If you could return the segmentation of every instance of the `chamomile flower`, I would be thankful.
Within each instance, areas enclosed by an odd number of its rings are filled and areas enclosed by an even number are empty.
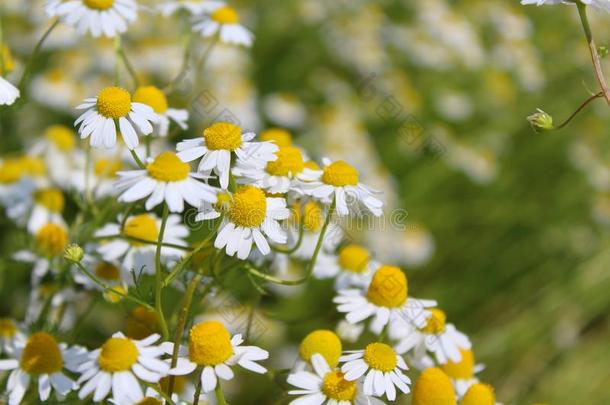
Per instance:
[[[165,352],[158,346],[154,345],[161,336],[153,335],[141,340],[134,340],[126,337],[121,333],[116,333],[99,348],[89,353],[88,360],[81,365],[78,370],[81,374],[79,381],[82,386],[79,392],[79,398],[83,400],[93,393],[93,401],[99,402],[106,398],[111,392],[114,400],[120,403],[124,401],[141,401],[144,397],[139,380],[155,384],[169,372],[169,365],[158,358]]]
[[[0,354],[7,353],[12,353],[14,349],[17,342],[25,340],[25,336],[17,324],[13,319],[9,318],[0,318]]]
[[[222,42],[250,47],[253,41],[253,34],[246,28],[239,24],[240,20],[239,15],[235,9],[226,5],[221,5],[210,11],[209,15],[204,16],[202,20],[193,26],[193,30],[197,31],[204,37],[211,37],[217,35]]]
[[[270,254],[270,248],[267,238],[278,244],[285,244],[287,240],[286,232],[282,230],[278,221],[288,218],[290,213],[286,205],[286,200],[282,198],[267,197],[262,190],[254,186],[241,186],[233,193],[220,193],[216,204],[212,205],[208,204],[204,205],[203,210],[195,219],[200,220],[208,220],[217,218],[224,214],[220,230],[213,245],[218,249],[226,249],[227,255],[232,256],[236,254],[239,259],[245,260],[251,252],[253,242],[263,255]]]
[[[8,405],[17,405],[21,402],[30,385],[32,379],[37,380],[38,392],[38,398],[42,401],[48,400],[53,389],[56,394],[63,397],[73,390],[77,389],[78,385],[64,373],[65,370],[76,372],[86,358],[86,350],[78,347],[69,348],[64,344],[59,344],[52,335],[44,332],[36,332],[23,341],[18,341],[12,354],[13,358],[5,360],[0,360],[0,370],[12,370],[7,383]]]
[[[325,254],[321,254],[318,259],[314,268],[314,276],[322,279],[335,277],[335,288],[339,290],[355,286],[366,286],[370,282],[374,266],[371,262],[371,253],[364,247],[357,244],[349,244],[339,249],[338,255]]]
[[[145,213],[128,217],[125,221],[122,230],[120,223],[106,224],[94,234],[101,242],[97,250],[105,260],[111,262],[118,261],[126,270],[130,271],[150,273],[154,272],[156,245],[162,220],[153,214]],[[167,221],[163,238],[163,243],[188,246],[184,240],[188,235],[188,229],[181,224],[182,220],[179,215],[169,215]],[[161,246],[161,258],[164,263],[176,261],[182,256],[183,251],[173,247]]]
[[[163,92],[158,88],[154,86],[141,86],[135,91],[132,101],[150,106],[159,117],[156,127],[157,127],[159,136],[167,136],[170,124],[170,120],[175,122],[182,130],[187,129],[188,114],[188,110],[182,109],[175,109],[169,107],[167,98]]]
[[[337,213],[341,216],[345,216],[352,212],[358,213],[361,206],[365,207],[369,211],[376,216],[380,216],[382,213],[383,202],[373,196],[376,192],[365,185],[359,182],[359,172],[352,166],[342,160],[332,162],[328,159],[323,159],[324,166],[322,170],[305,169],[299,177],[301,181],[299,185],[305,194],[310,195],[326,203],[330,203],[334,198],[336,202],[336,207]]]
[[[89,32],[94,37],[104,36],[109,37],[114,37],[119,34],[126,32],[128,24],[134,22],[137,18],[137,12],[138,6],[135,0],[47,0],[45,10],[48,16],[53,17],[59,17],[63,23],[74,28],[80,36]]]
[[[9,105],[13,104],[20,95],[20,91],[8,81],[1,77],[0,78],[0,106],[5,105]]]
[[[233,174],[238,176],[237,182],[244,184],[252,184],[273,194],[280,194],[287,193],[291,188],[295,176],[302,172],[304,168],[304,162],[302,154],[298,148],[291,146],[280,146],[276,154],[276,159],[267,163],[266,167],[262,170],[258,167],[243,163],[237,165],[233,170]]]
[[[289,391],[288,394],[301,396],[289,403],[293,405],[319,405],[323,404],[334,405],[361,405],[384,404],[382,402],[370,397],[363,391],[356,381],[345,379],[345,373],[337,369],[331,368],[322,355],[315,353],[311,359],[314,373],[307,371],[300,371],[289,375],[287,381],[298,389]]]
[[[382,265],[374,274],[367,288],[359,288],[339,290],[339,295],[332,300],[338,305],[337,310],[346,314],[346,320],[351,323],[356,324],[368,318],[373,317],[370,328],[376,335],[381,333],[385,325],[389,325],[390,329],[397,327],[402,327],[405,321],[412,323],[418,327],[425,327],[427,318],[432,314],[425,308],[436,306],[436,302],[432,300],[422,300],[408,297],[408,287],[406,275],[397,267]]]
[[[460,405],[502,405],[497,403],[495,393],[493,387],[487,384],[480,383],[476,383],[471,386],[468,389],[461,399]]]
[[[183,212],[185,201],[192,206],[199,207],[203,201],[214,203],[216,200],[215,189],[199,180],[206,177],[200,174],[190,172],[190,165],[182,161],[174,152],[168,151],[161,153],[147,164],[146,169],[118,172],[119,179],[115,184],[117,189],[120,193],[118,200],[124,202],[132,202],[146,198],[145,209],[150,210],[163,202],[167,203],[170,212]]]
[[[405,320],[402,327],[391,330],[391,337],[400,341],[396,346],[396,350],[400,353],[405,353],[413,350],[413,354],[416,359],[427,352],[434,353],[438,364],[444,364],[450,361],[459,362],[461,358],[460,351],[464,349],[470,349],[471,345],[470,341],[466,335],[458,331],[453,324],[446,323],[446,316],[444,312],[437,308],[431,308],[429,311],[431,315],[428,319],[425,327],[417,328]]]
[[[185,10],[195,16],[210,12],[219,7],[223,6],[225,2],[213,0],[173,0],[169,1],[166,1],[156,7],[163,16],[169,16],[180,10]]]
[[[117,87],[108,87],[101,90],[96,97],[85,99],[83,104],[79,105],[77,109],[86,110],[75,122],[75,126],[79,126],[79,133],[82,139],[90,138],[90,144],[95,147],[101,147],[112,148],[116,142],[118,120],[118,127],[127,147],[133,149],[138,146],[139,142],[136,129],[146,136],[153,132],[153,123],[157,123],[159,118],[152,107],[138,102],[133,102],[130,94],[127,90]]]
[[[378,342],[367,344],[365,350],[349,351],[340,358],[340,362],[344,362],[341,368],[346,380],[351,381],[357,380],[364,375],[366,375],[363,386],[364,394],[381,397],[385,394],[390,401],[396,400],[396,387],[405,394],[410,392],[409,384],[412,382],[402,371],[409,368],[402,357],[396,353],[392,347],[384,343]]]
[[[521,3],[523,5],[535,5],[539,6],[544,5],[571,4],[575,4],[573,1],[563,0],[522,0]],[[610,0],[578,0],[582,3],[593,7],[599,10],[604,11],[610,11]]]
[[[438,368],[428,368],[422,372],[413,387],[412,400],[412,405],[457,405],[456,396],[449,378],[443,371]]]
[[[205,393],[213,391],[218,383],[218,378],[225,380],[230,380],[235,376],[230,366],[238,365],[255,373],[264,374],[268,370],[255,362],[267,359],[269,355],[267,351],[255,346],[241,346],[243,339],[239,333],[232,337],[224,325],[217,321],[204,321],[193,326],[189,333],[188,347],[180,347],[178,361],[176,367],[169,371],[172,375],[185,375],[190,374],[199,367],[203,369],[201,376],[202,389]],[[168,342],[163,345],[166,353],[171,354],[173,350],[173,344]]]
[[[233,152],[240,161],[254,167],[263,168],[268,162],[276,159],[275,153],[279,148],[271,142],[251,142],[255,136],[255,132],[247,132],[243,133],[240,127],[234,124],[226,122],[218,122],[203,130],[202,137],[186,140],[178,143],[177,148],[179,157],[186,162],[192,161],[201,158],[198,168],[200,172],[208,173],[213,170],[219,177],[220,184],[223,189],[228,188],[232,156]]]
[[[292,137],[291,133],[286,130],[279,128],[270,128],[265,130],[260,133],[260,139],[263,141],[271,141],[280,147],[293,146],[292,141]]]
[[[474,384],[478,383],[479,379],[475,376],[485,368],[482,364],[476,364],[474,354],[471,349],[460,349],[460,360],[456,361],[451,360],[440,366],[444,373],[448,375],[451,379],[456,392],[459,397],[464,396],[467,390]]]
[[[52,187],[39,189],[33,193],[33,205],[27,227],[31,233],[35,233],[45,224],[51,223],[65,225],[62,214],[65,204],[65,199],[61,190]]]

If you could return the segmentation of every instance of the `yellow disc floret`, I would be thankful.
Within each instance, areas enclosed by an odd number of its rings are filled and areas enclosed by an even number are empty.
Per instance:
[[[112,178],[116,177],[116,173],[121,169],[122,165],[121,161],[116,159],[98,159],[94,164],[94,172],[97,177],[108,178]]]
[[[158,155],[153,162],[147,165],[148,174],[155,179],[164,182],[175,182],[184,180],[188,178],[190,170],[190,166],[179,158],[174,152],[166,151]]]
[[[114,304],[121,302],[128,292],[126,287],[119,285],[114,286],[103,292],[103,298],[108,302]]]
[[[267,162],[266,171],[273,176],[293,176],[303,171],[304,165],[303,159],[301,151],[297,148],[289,146],[280,147],[276,153],[277,159],[274,161]]]
[[[6,159],[0,165],[0,183],[8,184],[13,183],[21,179],[25,176],[41,176],[46,174],[46,165],[41,159],[33,157],[24,156],[22,157]]]
[[[342,343],[338,336],[333,332],[329,330],[316,330],[307,335],[302,341],[299,348],[299,353],[301,358],[306,361],[310,361],[312,356],[317,353],[323,356],[330,367],[332,368],[336,367],[342,352]]]
[[[189,337],[189,359],[200,366],[213,366],[226,362],[233,354],[233,348],[231,344],[231,336],[223,324],[216,321],[206,321],[196,325],[190,330]]]
[[[34,194],[34,199],[37,204],[42,206],[51,212],[56,213],[61,213],[63,210],[65,204],[65,200],[63,194],[59,189],[53,188],[46,188],[38,190]]]
[[[431,316],[428,318],[427,323],[421,330],[422,332],[432,334],[439,334],[445,331],[446,319],[446,314],[441,310],[437,308],[435,308],[428,310],[431,312]]]
[[[101,11],[106,10],[112,7],[114,3],[114,0],[83,0],[83,2],[88,8]]]
[[[130,338],[112,337],[103,344],[98,359],[98,364],[103,371],[112,372],[128,371],[137,361],[139,354],[137,347]]]
[[[302,223],[305,230],[312,232],[316,232],[321,228],[323,221],[322,213],[322,209],[318,203],[314,201],[308,201],[302,208],[302,214],[301,211],[301,204],[297,202],[293,206],[294,223],[298,225]]]
[[[495,405],[495,395],[493,387],[487,384],[479,383],[474,383],[468,390],[462,399],[459,405]]]
[[[155,242],[158,238],[158,228],[156,219],[148,214],[141,214],[132,217],[127,220],[124,227],[123,232],[125,236],[150,242]],[[143,243],[136,241],[130,241],[131,244],[135,246],[141,246]]]
[[[230,220],[236,225],[241,227],[250,228],[260,226],[263,222],[266,216],[266,211],[267,205],[265,193],[261,190],[253,186],[242,186],[234,193],[232,203],[228,213]]]
[[[360,245],[351,244],[342,248],[339,253],[338,260],[339,264],[343,270],[354,273],[361,273],[366,270],[370,259],[369,251]]]
[[[217,201],[214,205],[214,208],[219,212],[223,213],[227,213],[229,210],[231,206],[232,202],[232,196],[228,193],[227,193],[222,192],[217,194]]]
[[[0,337],[6,338],[10,338],[14,336],[15,335],[17,331],[17,327],[15,323],[12,319],[6,318],[0,318]]]
[[[212,150],[228,150],[233,151],[241,146],[242,142],[241,128],[237,125],[225,122],[218,122],[203,130],[203,138],[205,139],[206,147]]]
[[[369,301],[378,306],[387,307],[400,307],[407,301],[408,286],[407,279],[404,273],[396,266],[381,266],[377,271],[376,271],[368,288],[367,297]]]
[[[324,167],[323,171],[322,180],[324,183],[338,187],[347,186],[349,185],[354,186],[358,184],[359,174],[357,170],[346,162],[342,160],[338,160]]]
[[[140,86],[136,91],[133,96],[133,101],[136,102],[145,104],[153,108],[154,112],[161,114],[165,113],[168,109],[168,102],[166,97],[164,93],[158,88],[154,86]]]
[[[63,358],[58,344],[54,337],[44,332],[38,332],[30,336],[21,355],[20,364],[21,369],[30,374],[38,375],[43,374],[52,374],[61,371],[63,367]]]
[[[239,16],[235,9],[229,6],[222,6],[213,11],[210,16],[216,22],[220,24],[237,24],[239,21]]]
[[[70,128],[62,125],[54,125],[47,128],[44,134],[45,138],[50,142],[58,149],[64,152],[68,152],[74,150],[76,143],[76,139],[74,131]]]
[[[338,370],[331,371],[324,376],[321,390],[327,398],[337,401],[346,401],[353,403],[357,393],[356,381],[349,381],[344,378],[344,373]]]
[[[127,90],[117,87],[109,87],[99,91],[97,98],[97,111],[103,116],[107,118],[119,119],[119,118],[127,116],[131,110],[131,96]]]
[[[263,141],[270,141],[274,142],[277,146],[281,147],[290,146],[292,145],[292,138],[291,134],[287,131],[283,129],[277,128],[271,128],[264,131],[260,133],[260,139]]]
[[[456,405],[456,395],[449,377],[438,368],[429,368],[424,370],[416,382],[413,389],[412,404],[415,405]]]
[[[472,378],[474,374],[475,361],[473,351],[465,349],[460,349],[461,357],[461,361],[456,363],[451,361],[441,366],[442,370],[448,375],[453,378],[456,379],[468,380]]]
[[[110,263],[102,261],[95,267],[95,274],[100,278],[109,281],[116,281],[120,280],[120,272],[118,268],[114,265]]]
[[[62,253],[68,244],[68,235],[65,229],[61,226],[53,223],[49,223],[41,227],[38,231],[35,238],[37,247],[41,253],[49,257],[54,257]]]
[[[389,372],[395,369],[397,365],[397,354],[392,348],[392,347],[384,343],[376,342],[367,345],[364,352],[363,359],[371,368],[385,372]]]

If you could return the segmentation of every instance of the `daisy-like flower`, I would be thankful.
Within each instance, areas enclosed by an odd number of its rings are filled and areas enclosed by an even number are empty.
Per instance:
[[[314,275],[318,278],[329,278],[336,277],[335,282],[335,288],[339,290],[355,286],[367,286],[371,279],[373,266],[370,253],[365,247],[357,244],[350,244],[339,249],[338,255],[321,254],[318,259],[314,268]]]
[[[370,397],[363,392],[356,381],[346,379],[344,372],[330,367],[322,355],[317,353],[312,355],[311,361],[315,374],[307,371],[301,371],[289,375],[287,381],[298,389],[289,391],[289,395],[300,395],[300,397],[290,402],[291,405],[319,405],[323,404],[334,405],[361,405],[384,404],[382,402]]]
[[[20,91],[8,81],[1,77],[0,78],[0,105],[9,105],[13,104],[20,95]]]
[[[119,34],[126,32],[128,24],[134,22],[137,18],[137,12],[138,6],[135,0],[47,0],[45,10],[48,16],[53,17],[59,17],[63,23],[76,29],[79,35],[83,35],[88,32],[94,37],[98,37],[102,35],[108,37],[114,37]]]
[[[51,223],[65,225],[62,214],[65,204],[65,200],[62,192],[58,189],[50,187],[37,190],[33,195],[33,205],[27,227],[29,232],[34,233],[42,227],[43,225]]]
[[[341,368],[346,380],[353,381],[358,379],[366,374],[363,386],[364,394],[381,397],[385,394],[390,401],[396,400],[396,387],[405,394],[410,392],[409,384],[412,382],[402,371],[409,369],[403,358],[395,352],[392,347],[384,343],[375,342],[367,345],[364,350],[350,351],[345,355],[340,358],[340,362],[345,362]]]
[[[12,353],[16,345],[16,343],[25,340],[25,336],[18,326],[16,322],[12,319],[8,318],[0,318],[0,354],[7,353]]]
[[[450,360],[447,363],[440,366],[444,373],[448,375],[451,379],[456,392],[459,397],[464,396],[467,390],[474,384],[478,383],[479,379],[475,376],[485,368],[483,364],[476,364],[473,351],[469,349],[460,349],[460,360],[454,362]]]
[[[399,353],[405,353],[413,350],[413,355],[416,359],[420,359],[427,352],[432,352],[435,356],[438,364],[444,364],[449,361],[458,362],[461,360],[460,350],[471,349],[471,343],[467,336],[457,330],[453,324],[446,324],[446,316],[444,312],[437,308],[432,308],[428,311],[432,314],[427,320],[426,326],[419,328],[414,328],[413,325],[405,321],[402,328],[396,327],[391,331],[391,337],[400,341],[395,347]]]
[[[119,222],[105,225],[95,233],[96,237],[102,240],[97,250],[107,262],[119,261],[126,270],[143,271],[149,273],[154,272],[156,245],[162,220],[153,214],[145,213],[128,217],[122,230]],[[185,240],[189,233],[187,227],[183,225],[181,217],[177,215],[169,215],[167,221],[163,238],[163,242],[172,244],[188,246]],[[178,260],[184,252],[172,247],[162,246],[161,251],[162,260],[166,263]],[[104,237],[114,237],[110,240],[105,241]],[[117,235],[124,237],[117,239]]]
[[[443,371],[438,368],[428,368],[422,372],[413,387],[412,400],[412,405],[427,405],[431,404],[448,405],[457,405],[456,395],[449,378]]]
[[[193,26],[193,30],[197,31],[204,37],[210,37],[218,35],[221,41],[227,43],[232,44],[243,45],[247,47],[251,47],[253,40],[253,34],[246,28],[239,24],[240,19],[239,15],[235,9],[226,5],[221,5],[210,11],[209,15],[204,16],[202,20]]]
[[[228,188],[232,152],[242,162],[262,169],[268,162],[276,159],[275,153],[279,148],[271,142],[251,142],[255,136],[255,132],[247,132],[243,133],[240,127],[234,124],[225,122],[218,122],[203,130],[202,137],[186,140],[178,143],[177,148],[179,157],[187,162],[200,158],[198,170],[205,173],[212,171],[219,176],[220,184],[223,189]]]
[[[157,6],[157,8],[163,16],[169,16],[180,10],[185,10],[195,16],[210,12],[224,5],[225,2],[213,0],[170,0],[172,1],[167,1]]]
[[[493,387],[487,384],[480,383],[476,383],[469,387],[467,391],[461,400],[460,405],[502,405],[497,403],[495,393]]]
[[[82,386],[78,394],[81,400],[93,393],[93,401],[100,402],[112,392],[113,399],[119,403],[130,401],[138,402],[144,398],[143,392],[139,380],[155,384],[169,372],[169,365],[158,358],[165,353],[159,346],[154,345],[161,336],[155,334],[141,340],[134,340],[126,337],[121,333],[116,333],[101,346],[102,347],[89,353],[88,360],[81,365],[78,370],[81,374],[79,381]]]
[[[14,358],[6,360],[0,360],[0,370],[12,370],[7,383],[8,399],[8,405],[16,405],[20,403],[29,387],[31,379],[36,379],[38,387],[38,396],[41,401],[45,401],[49,399],[52,389],[60,396],[65,396],[71,391],[77,389],[78,385],[71,379],[65,375],[64,370],[76,372],[86,358],[86,350],[78,347],[69,348],[64,344],[59,344],[53,336],[44,332],[33,333],[27,340],[18,341],[12,354]]]
[[[255,346],[241,346],[243,339],[239,333],[231,337],[230,333],[222,323],[215,321],[204,321],[192,327],[189,333],[189,340],[188,347],[180,347],[177,365],[169,373],[175,375],[185,375],[190,374],[199,367],[203,369],[201,376],[202,389],[205,393],[213,391],[218,383],[218,378],[225,380],[230,380],[235,376],[230,366],[238,365],[255,373],[264,374],[268,370],[255,362],[267,359],[270,355],[267,351]],[[173,351],[173,343],[163,343],[164,350],[170,355]]]
[[[140,86],[135,92],[133,96],[133,101],[139,103],[147,105],[153,108],[154,112],[158,115],[159,119],[158,123],[156,124],[159,136],[167,136],[170,124],[170,120],[174,121],[182,130],[187,129],[188,114],[188,110],[182,109],[174,109],[169,107],[167,98],[163,92],[158,88],[154,86]]]
[[[119,201],[126,202],[133,202],[147,197],[145,205],[146,209],[150,210],[161,203],[166,202],[171,212],[183,212],[185,201],[195,207],[199,207],[203,201],[216,203],[215,189],[199,180],[206,177],[201,174],[190,172],[190,165],[182,161],[174,152],[167,151],[160,154],[145,167],[147,169],[118,172],[119,179],[115,184],[118,191],[120,192]]]
[[[131,150],[138,146],[139,142],[136,127],[143,135],[148,135],[153,132],[153,123],[158,122],[159,117],[150,106],[137,102],[133,102],[130,94],[127,90],[117,87],[107,87],[100,91],[96,97],[85,99],[83,103],[76,108],[86,110],[75,122],[75,126],[79,126],[79,133],[82,139],[90,138],[90,144],[95,147],[101,147],[112,148],[116,142],[118,120],[118,127],[127,147]]]
[[[309,333],[301,342],[299,348],[299,356],[300,360],[295,367],[296,370],[302,370],[308,365],[312,364],[312,357],[316,354],[321,355],[327,364],[333,368],[337,367],[343,350],[341,341],[337,334],[329,330],[320,329]]]
[[[424,300],[408,297],[408,288],[406,275],[397,267],[382,265],[374,274],[367,289],[347,289],[339,291],[339,295],[335,297],[333,301],[338,304],[337,311],[346,313],[346,320],[352,324],[356,324],[370,317],[374,317],[370,325],[370,330],[377,334],[381,333],[385,325],[389,325],[390,329],[403,326],[405,321],[420,327],[424,327],[428,318],[431,314],[426,308],[435,306],[436,302],[432,300]]]
[[[218,249],[226,248],[227,255],[232,256],[236,254],[239,259],[245,260],[251,252],[253,242],[263,255],[269,254],[271,250],[266,237],[277,244],[285,244],[287,240],[286,232],[282,230],[278,221],[288,218],[290,214],[284,198],[267,197],[262,190],[254,186],[240,186],[234,194],[226,193],[220,193],[216,204],[212,205],[208,204],[204,205],[202,212],[197,215],[196,220],[208,220],[217,218],[224,214],[223,223],[213,245]]]
[[[575,4],[575,1],[563,0],[522,0],[521,3],[523,5],[535,5],[539,6],[544,5],[571,4]],[[610,11],[610,0],[578,0],[582,3],[593,7],[599,10],[606,11]]]
[[[301,181],[300,186],[305,194],[310,195],[326,203],[330,203],[335,198],[337,213],[341,216],[345,216],[352,212],[359,212],[359,207],[363,206],[375,216],[380,216],[382,213],[383,202],[373,196],[376,192],[365,185],[359,182],[359,172],[352,166],[342,160],[332,162],[328,159],[323,159],[324,169],[318,170],[305,169],[299,177]]]

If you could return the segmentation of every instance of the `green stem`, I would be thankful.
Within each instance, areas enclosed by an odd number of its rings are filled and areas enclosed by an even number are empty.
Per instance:
[[[192,42],[195,33],[191,31],[191,32],[188,36],[185,46],[181,68],[179,72],[173,80],[167,85],[165,89],[168,94],[174,91],[177,84],[183,79],[187,72],[191,55]]]
[[[29,59],[27,63],[20,81],[19,82],[18,87],[23,94],[24,92],[25,86],[31,70],[35,60],[39,53],[42,46],[52,31],[56,28],[60,21],[57,18],[45,32],[39,40],[34,49],[32,54]]]
[[[203,367],[202,366],[197,374],[197,381],[196,388],[194,392],[193,401],[192,405],[198,405],[199,403],[199,399],[201,394],[202,386],[202,379],[201,379],[203,371]]]
[[[218,405],[228,405],[228,404],[225,399],[223,391],[219,380],[217,382],[215,390],[215,394]]]
[[[134,160],[140,169],[146,169],[146,167],[145,165],[138,156],[135,150],[136,149],[130,149],[130,152]]]
[[[610,106],[610,89],[607,84],[601,65],[600,58],[594,41],[587,14],[587,6],[581,2],[576,3],[580,18],[586,38],[591,56],[591,58],[595,72],[596,77],[605,98]]]
[[[586,99],[564,122],[555,128],[555,130],[559,130],[563,128],[569,124],[588,104],[596,99],[604,96],[603,92],[599,92],[599,93],[593,95]]]
[[[133,66],[129,60],[122,45],[122,43],[119,39],[119,45],[117,50],[117,54],[118,58],[120,58],[131,77],[134,83],[135,88],[138,88],[140,83],[136,72]],[[121,38],[118,35],[117,38]]]
[[[152,241],[120,234],[116,235],[98,236],[93,238],[94,241],[99,240],[116,239],[120,238],[140,243],[146,244],[157,245],[159,241]],[[162,243],[162,246],[165,247],[173,248],[187,251],[191,251],[191,248],[186,246],[176,244],[168,243]],[[121,229],[124,229],[124,223],[123,225]]]
[[[190,100],[189,101],[189,106],[199,94],[198,92],[201,87],[201,77],[203,77],[202,71],[205,64],[210,55],[213,48],[219,38],[219,34],[217,34],[211,39],[210,43],[196,64],[194,73],[195,81],[192,90],[194,91]]]
[[[299,229],[298,238],[296,243],[293,247],[289,248],[284,248],[275,246],[271,246],[271,249],[279,253],[288,254],[289,254],[293,253],[299,249],[302,243],[304,232],[304,228],[303,223],[299,224]]]
[[[156,269],[155,274],[155,309],[159,317],[163,340],[167,340],[169,333],[163,310],[162,301],[163,278],[161,260],[161,251],[163,244],[162,243],[169,214],[169,208],[166,202],[164,206],[156,251],[155,260],[155,265]]]

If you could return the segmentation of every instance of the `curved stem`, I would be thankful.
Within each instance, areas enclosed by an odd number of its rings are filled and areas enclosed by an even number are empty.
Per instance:
[[[304,227],[302,223],[300,223],[299,226],[299,230],[298,237],[297,241],[293,247],[289,248],[284,248],[271,245],[271,249],[279,253],[288,254],[289,254],[293,253],[299,249],[302,243],[304,232]]]
[[[155,309],[158,314],[162,332],[163,339],[165,340],[169,337],[169,332],[163,311],[162,302],[163,276],[161,262],[161,250],[163,243],[162,243],[169,214],[169,207],[165,202],[164,206],[156,251],[155,260]]]
[[[604,97],[610,106],[610,89],[607,84],[601,65],[600,58],[593,37],[589,23],[585,4],[581,2],[577,2],[576,4],[584,31],[587,40],[596,77],[602,91]]]
[[[593,95],[586,99],[564,122],[556,127],[555,130],[559,130],[563,128],[569,124],[572,120],[574,118],[591,102],[596,99],[604,96],[603,92],[599,92],[599,93]]]
[[[138,156],[135,150],[136,149],[130,149],[130,152],[134,160],[140,169],[145,169],[146,167],[145,165]]]
[[[45,32],[39,40],[34,49],[28,61],[18,85],[19,90],[23,93],[24,92],[24,88],[27,82],[28,77],[34,62],[36,58],[39,53],[42,46],[51,33],[57,26],[59,23],[59,19],[56,19],[51,25]]]
[[[215,390],[215,394],[218,405],[228,405],[225,399],[220,382],[221,381],[217,381],[216,387]]]

